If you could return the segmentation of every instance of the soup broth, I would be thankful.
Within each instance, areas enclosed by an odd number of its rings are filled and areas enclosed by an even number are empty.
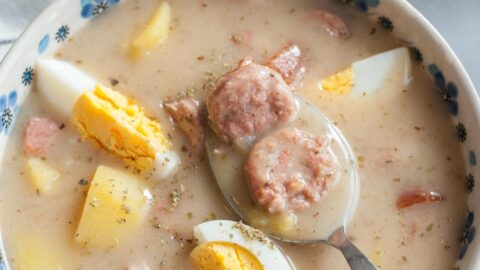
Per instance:
[[[465,165],[448,110],[421,64],[413,63],[413,81],[405,89],[387,81],[375,93],[361,96],[339,95],[319,90],[317,85],[320,80],[349,66],[353,62],[378,53],[405,45],[367,16],[340,1],[288,0],[170,0],[172,11],[172,27],[167,41],[144,58],[132,60],[128,53],[129,42],[136,36],[159,3],[155,0],[126,0],[94,19],[84,28],[67,40],[54,57],[73,63],[107,85],[135,100],[145,108],[147,114],[158,120],[169,135],[182,160],[181,166],[175,174],[166,179],[145,178],[145,182],[153,195],[152,206],[145,221],[129,241],[107,250],[84,247],[73,240],[88,189],[84,182],[91,179],[99,164],[124,170],[125,163],[89,140],[83,140],[73,125],[66,121],[44,159],[61,173],[56,194],[52,196],[40,196],[32,186],[27,174],[26,159],[22,146],[26,125],[32,117],[39,116],[62,122],[34,89],[23,105],[9,139],[2,167],[2,180],[0,192],[0,219],[9,262],[12,269],[18,269],[18,259],[23,239],[30,236],[45,238],[52,247],[57,247],[73,269],[127,269],[129,265],[145,262],[152,269],[195,269],[187,258],[194,246],[192,227],[206,220],[221,219],[239,220],[228,208],[205,159],[193,154],[186,136],[176,127],[162,107],[165,98],[174,98],[188,94],[199,100],[204,100],[218,77],[235,67],[240,59],[248,55],[253,57],[257,63],[264,63],[288,42],[294,41],[302,48],[307,68],[303,87],[296,92],[319,108],[343,133],[356,154],[361,184],[358,207],[348,227],[349,238],[381,269],[452,269],[456,260],[466,207],[464,184]],[[349,269],[339,250],[326,245],[298,245],[279,243],[286,255],[290,257],[297,269]],[[333,38],[311,14],[318,9],[326,9],[339,15],[350,28],[351,36],[347,39]],[[437,203],[416,205],[403,209],[397,209],[396,202],[400,194],[417,189],[440,192],[445,199]],[[236,35],[245,35],[249,38],[236,43]],[[179,194],[178,200],[172,204],[173,192]]]

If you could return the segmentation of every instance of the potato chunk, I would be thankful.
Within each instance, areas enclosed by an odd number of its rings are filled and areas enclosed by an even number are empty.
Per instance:
[[[297,216],[292,213],[282,213],[272,214],[268,213],[268,211],[254,207],[247,211],[247,216],[252,226],[266,230],[270,232],[285,235],[291,233],[297,223]]]
[[[145,28],[132,42],[130,50],[131,56],[136,57],[142,56],[149,51],[159,46],[167,39],[170,29],[171,14],[171,10],[169,5],[166,1],[161,3],[157,10]]]
[[[56,241],[52,241],[52,239],[42,234],[37,233],[35,234],[22,235],[16,239],[14,253],[12,254],[14,259],[12,265],[16,270],[35,270],[74,269],[74,262],[72,256],[69,256],[68,249]]]
[[[99,166],[91,183],[77,230],[75,236],[75,241],[85,246],[89,246],[101,248],[111,248],[132,237],[146,216],[150,206],[151,195],[147,187],[135,176],[104,166]]]
[[[59,172],[44,161],[42,159],[34,157],[30,157],[27,161],[27,165],[29,174],[32,182],[37,192],[42,195],[50,196],[54,194],[55,188],[55,184],[60,177],[60,172]]]

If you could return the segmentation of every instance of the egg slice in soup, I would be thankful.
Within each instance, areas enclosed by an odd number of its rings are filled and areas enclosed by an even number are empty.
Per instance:
[[[246,225],[240,222],[236,222],[227,220],[215,220],[200,224],[194,227],[194,236],[198,246],[191,252],[190,257],[194,265],[200,270],[213,270],[234,269],[249,270],[280,269],[285,270],[294,269],[288,259],[282,253],[275,243],[259,230]]]
[[[66,62],[54,60],[41,59],[36,62],[36,69],[38,73],[37,82],[37,86],[44,100],[48,102],[57,112],[62,114],[63,117],[69,117],[73,110],[76,101],[82,94],[95,88],[96,82],[94,79],[74,66]]]
[[[387,78],[396,78],[398,84],[407,85],[411,82],[411,63],[408,49],[404,47],[378,54],[362,60],[355,62],[348,68],[324,79],[318,84],[320,90],[326,91],[338,94],[344,94],[359,95],[371,93],[380,89],[385,82]],[[392,77],[392,73],[399,73]]]
[[[93,139],[106,149],[122,158],[133,167],[141,171],[154,173],[155,177],[163,178],[170,174],[175,169],[179,162],[179,157],[173,150],[165,132],[157,121],[145,115],[143,108],[120,93],[99,84],[91,77],[71,64],[62,61],[41,59],[37,61],[38,79],[38,89],[42,97],[57,111],[64,117],[70,119],[84,137]]]

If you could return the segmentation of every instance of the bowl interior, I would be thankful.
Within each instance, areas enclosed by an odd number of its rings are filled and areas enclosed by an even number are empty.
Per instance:
[[[480,269],[480,241],[475,236],[475,228],[479,226],[480,220],[475,216],[480,210],[480,192],[475,185],[475,180],[479,178],[476,154],[480,145],[476,142],[480,135],[480,103],[473,85],[461,64],[447,44],[426,19],[407,2],[402,0],[353,0],[352,4],[358,11],[378,22],[379,26],[390,31],[410,48],[413,60],[422,65],[431,76],[445,102],[445,109],[449,111],[457,129],[444,132],[455,132],[463,145],[464,158],[467,162],[465,181],[468,193],[468,214],[465,218],[464,235],[460,251],[456,251],[458,255],[457,269]],[[0,67],[0,165],[12,124],[25,99],[31,90],[35,75],[34,64],[37,58],[52,55],[59,46],[87,23],[95,23],[94,19],[115,6],[120,0],[102,1],[107,3],[107,8],[98,12],[97,1],[87,0],[57,0],[35,20],[10,51]],[[5,252],[2,246],[0,261],[0,269],[8,269]]]

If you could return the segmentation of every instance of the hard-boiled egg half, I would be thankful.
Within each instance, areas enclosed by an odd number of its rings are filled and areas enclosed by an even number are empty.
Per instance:
[[[68,118],[83,136],[92,139],[97,142],[104,148],[115,154],[140,171],[152,173],[157,177],[162,178],[170,174],[175,168],[179,162],[179,157],[173,150],[170,142],[158,122],[146,116],[142,108],[120,93],[99,84],[94,79],[71,64],[62,61],[41,59],[36,63],[37,77],[37,87],[40,94],[58,113],[59,117]]]
[[[387,80],[391,80],[397,85],[408,85],[412,79],[411,70],[411,63],[408,48],[402,47],[372,56],[368,58],[355,62],[348,68],[326,78],[319,82],[318,86],[321,90],[339,94],[344,94],[359,95],[372,93],[380,89]]]
[[[288,259],[284,256],[275,243],[259,230],[246,225],[240,222],[236,222],[227,220],[215,220],[203,223],[194,227],[194,238],[198,245],[194,249],[190,255],[191,260],[198,270],[281,270],[290,270],[294,268]]]

